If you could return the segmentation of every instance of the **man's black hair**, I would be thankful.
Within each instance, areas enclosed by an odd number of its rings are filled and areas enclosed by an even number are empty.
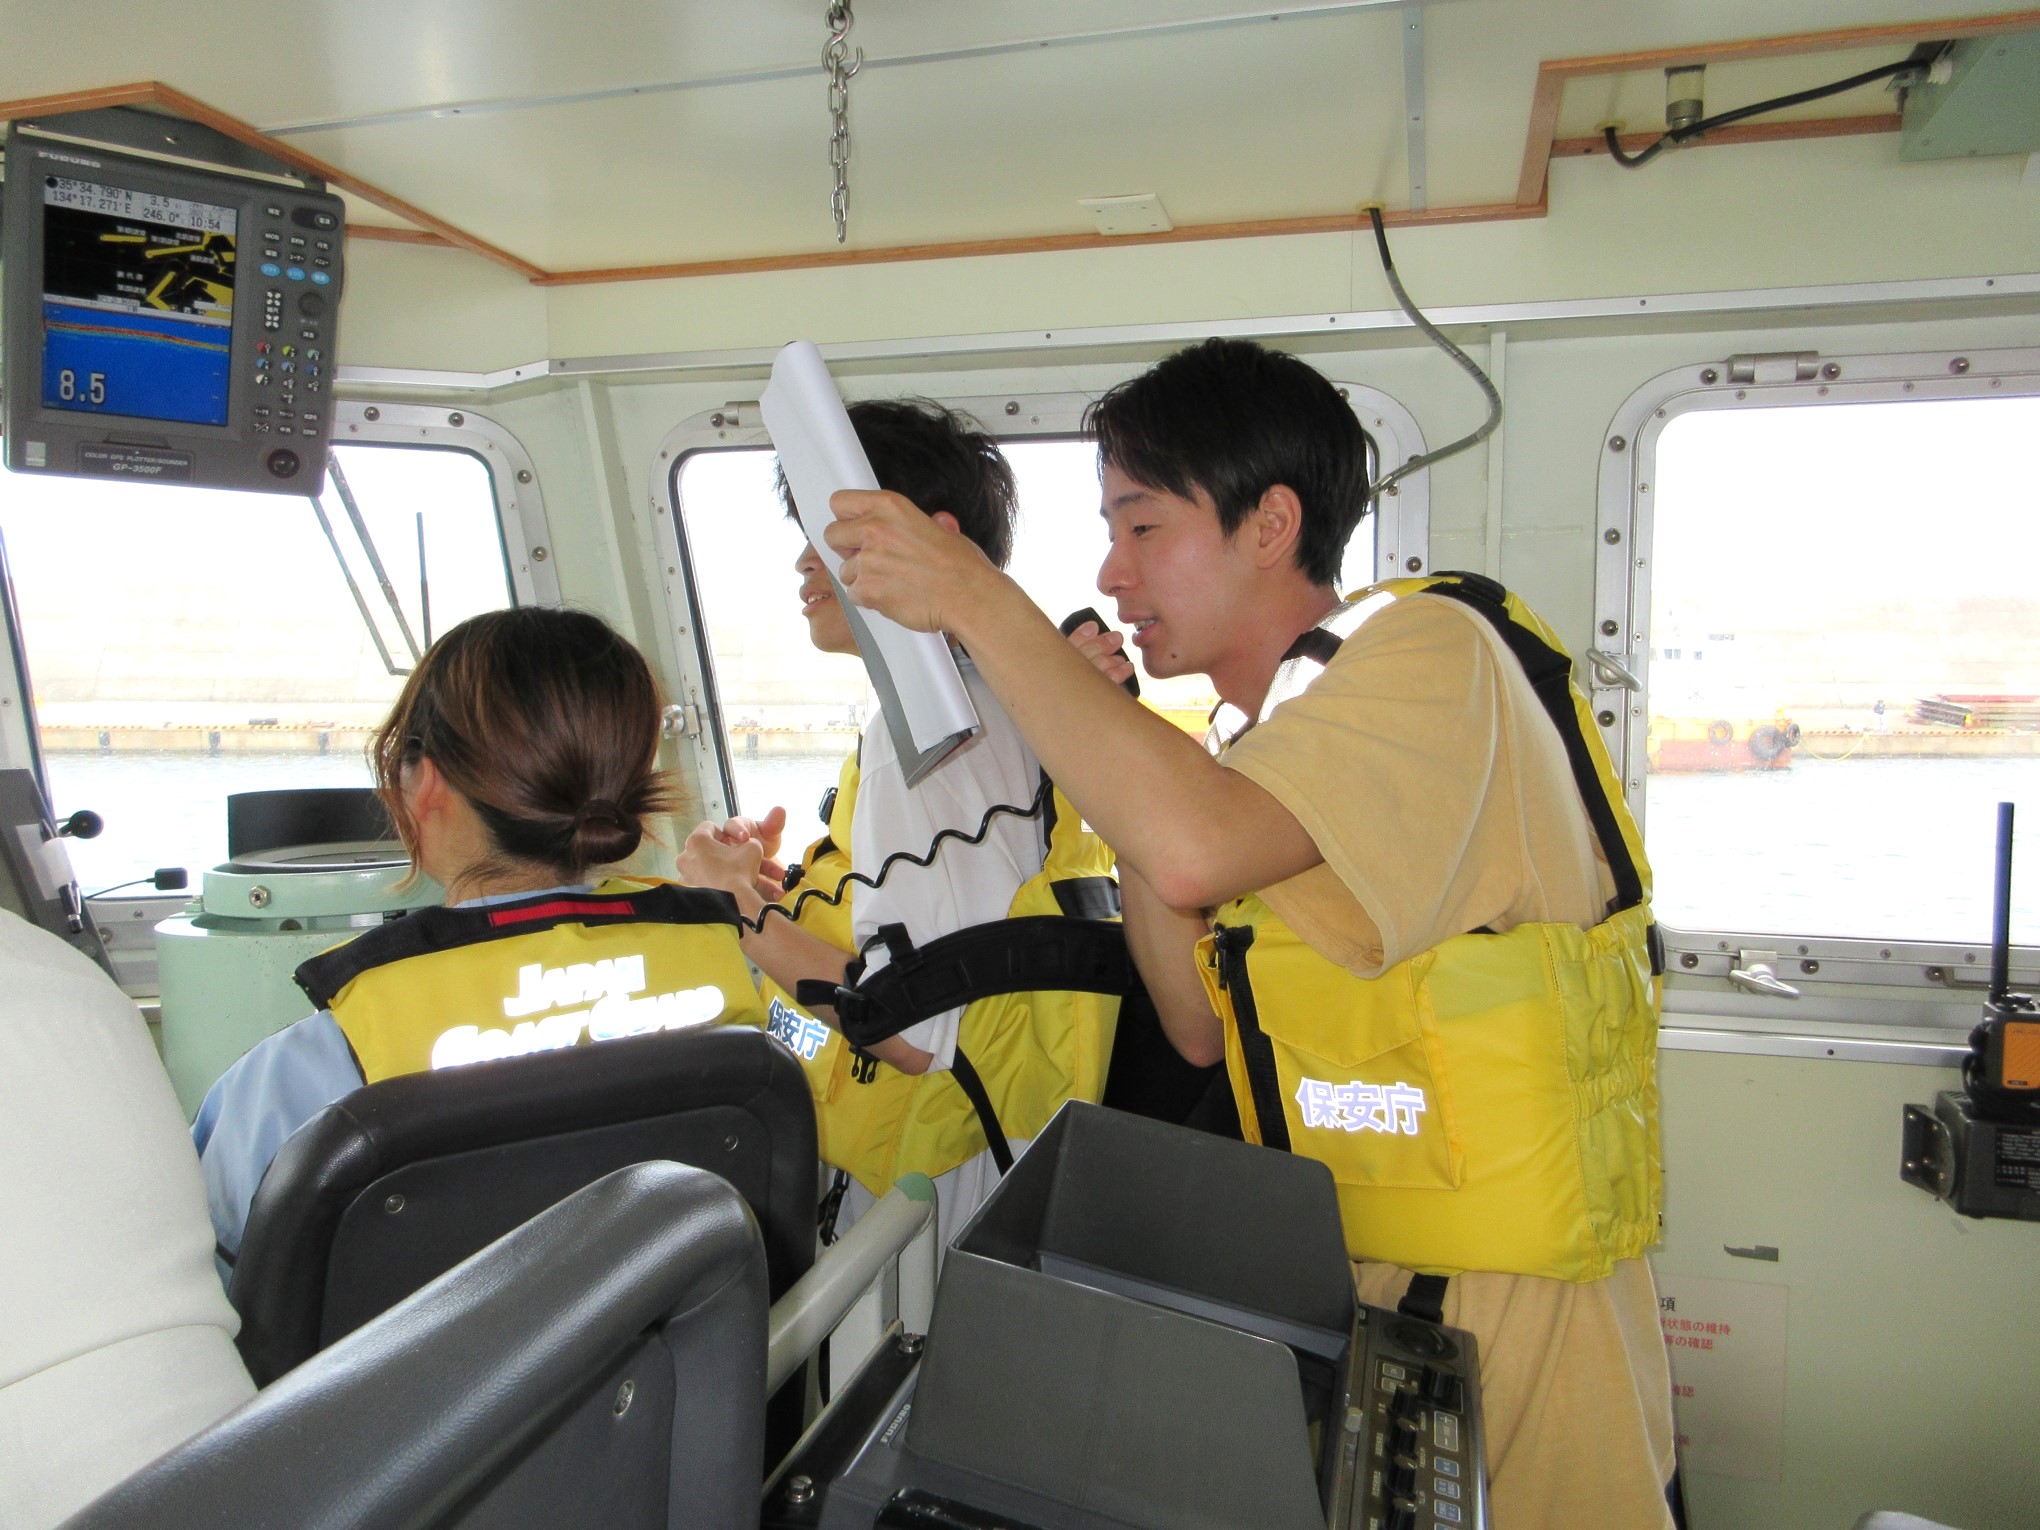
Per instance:
[[[1085,425],[1097,438],[1101,460],[1145,487],[1192,499],[1199,488],[1211,497],[1223,532],[1230,537],[1271,486],[1285,484],[1299,496],[1303,514],[1296,564],[1315,584],[1334,585],[1347,542],[1367,509],[1373,443],[1332,383],[1296,357],[1247,341],[1213,338],[1170,356],[1145,373],[1113,387],[1087,409]]]
[[[1010,559],[1018,508],[1017,488],[1012,468],[991,435],[971,416],[924,398],[858,401],[847,408],[851,422],[881,488],[905,496],[926,513],[945,511],[956,517],[961,530],[1001,569]],[[794,513],[791,492],[782,469],[776,473],[775,488],[789,515]]]

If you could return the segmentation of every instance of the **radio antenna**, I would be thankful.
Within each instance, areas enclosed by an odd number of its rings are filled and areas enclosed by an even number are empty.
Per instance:
[[[2009,963],[2014,804],[2006,800],[1998,805],[1996,846],[1996,869],[1994,899],[1992,969],[1990,1001],[1993,1005],[2003,1004],[2009,988]]]

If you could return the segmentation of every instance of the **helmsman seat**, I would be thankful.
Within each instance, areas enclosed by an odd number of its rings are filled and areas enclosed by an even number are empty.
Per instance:
[[[756,1028],[720,1027],[662,1033],[388,1079],[355,1091],[308,1120],[280,1149],[254,1197],[229,1291],[243,1322],[238,1344],[257,1386],[266,1386],[499,1237],[607,1173],[644,1161],[665,1160],[706,1169],[729,1183],[753,1212],[763,1239],[770,1299],[776,1300],[812,1265],[816,1243],[817,1149],[812,1099],[803,1071],[786,1050]],[[798,1372],[773,1399],[767,1445],[775,1461],[800,1432],[803,1378]]]
[[[764,1248],[743,1198],[716,1176],[672,1163],[638,1163],[582,1188],[311,1358],[219,1422],[132,1475],[67,1520],[61,1530],[151,1530],[163,1526],[226,1525],[321,1530],[477,1530],[526,1525],[636,1530],[745,1530],[758,1524],[768,1315]]]

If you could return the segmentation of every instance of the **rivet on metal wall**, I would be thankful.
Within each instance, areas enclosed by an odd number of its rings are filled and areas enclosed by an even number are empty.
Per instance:
[[[1701,371],[1700,378],[1704,385],[1713,385],[1719,381],[1719,372],[1713,368],[1706,368]]]
[[[1603,541],[1609,545],[1618,545],[1622,540],[1622,533],[1619,528],[1609,527],[1603,534]]]
[[[716,412],[711,415],[710,424],[715,427],[722,427],[725,423],[725,416],[720,412]]]
[[[1016,400],[1009,400],[1005,406],[1005,413],[1009,416],[1016,416],[1020,411],[1020,406]]]
[[[1412,556],[1405,560],[1405,567],[1408,572],[1414,574],[1420,572],[1423,566],[1423,559],[1418,556]]]
[[[1841,376],[1842,369],[1839,363],[1830,361],[1822,365],[1820,375],[1831,382]]]
[[[1603,636],[1615,636],[1619,630],[1618,623],[1612,619],[1606,619],[1600,625],[1600,630]]]
[[[546,561],[549,555],[547,549],[543,546],[537,546],[532,549],[532,556],[534,561],[541,562]]]
[[[528,484],[532,482],[533,476],[529,469],[519,469],[516,475],[517,481],[521,484]]]
[[[1956,375],[1966,374],[1970,368],[1970,363],[1967,357],[1956,357],[1951,360],[1948,368],[1950,372]]]
[[[1689,952],[1683,954],[1681,958],[1681,964],[1684,968],[1693,969],[1699,965],[1699,958],[1697,954]]]
[[[1604,709],[1596,714],[1598,723],[1604,727],[1612,727],[1616,721],[1616,715],[1612,710]]]
[[[364,410],[364,419],[370,422],[374,422],[380,420],[380,413],[378,408],[371,406]]]
[[[465,425],[465,419],[464,414],[458,412],[454,412],[448,415],[448,424],[453,427],[457,428]]]
[[[1617,435],[1609,439],[1608,445],[1610,450],[1618,453],[1624,451],[1628,443],[1625,437]]]

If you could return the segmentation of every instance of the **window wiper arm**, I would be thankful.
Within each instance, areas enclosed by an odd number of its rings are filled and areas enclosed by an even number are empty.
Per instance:
[[[328,472],[415,664],[420,651],[337,457],[330,458]],[[406,676],[411,670],[397,665],[381,633],[368,602],[343,553],[320,494],[306,497],[324,534],[363,623],[386,670],[392,676]]]

